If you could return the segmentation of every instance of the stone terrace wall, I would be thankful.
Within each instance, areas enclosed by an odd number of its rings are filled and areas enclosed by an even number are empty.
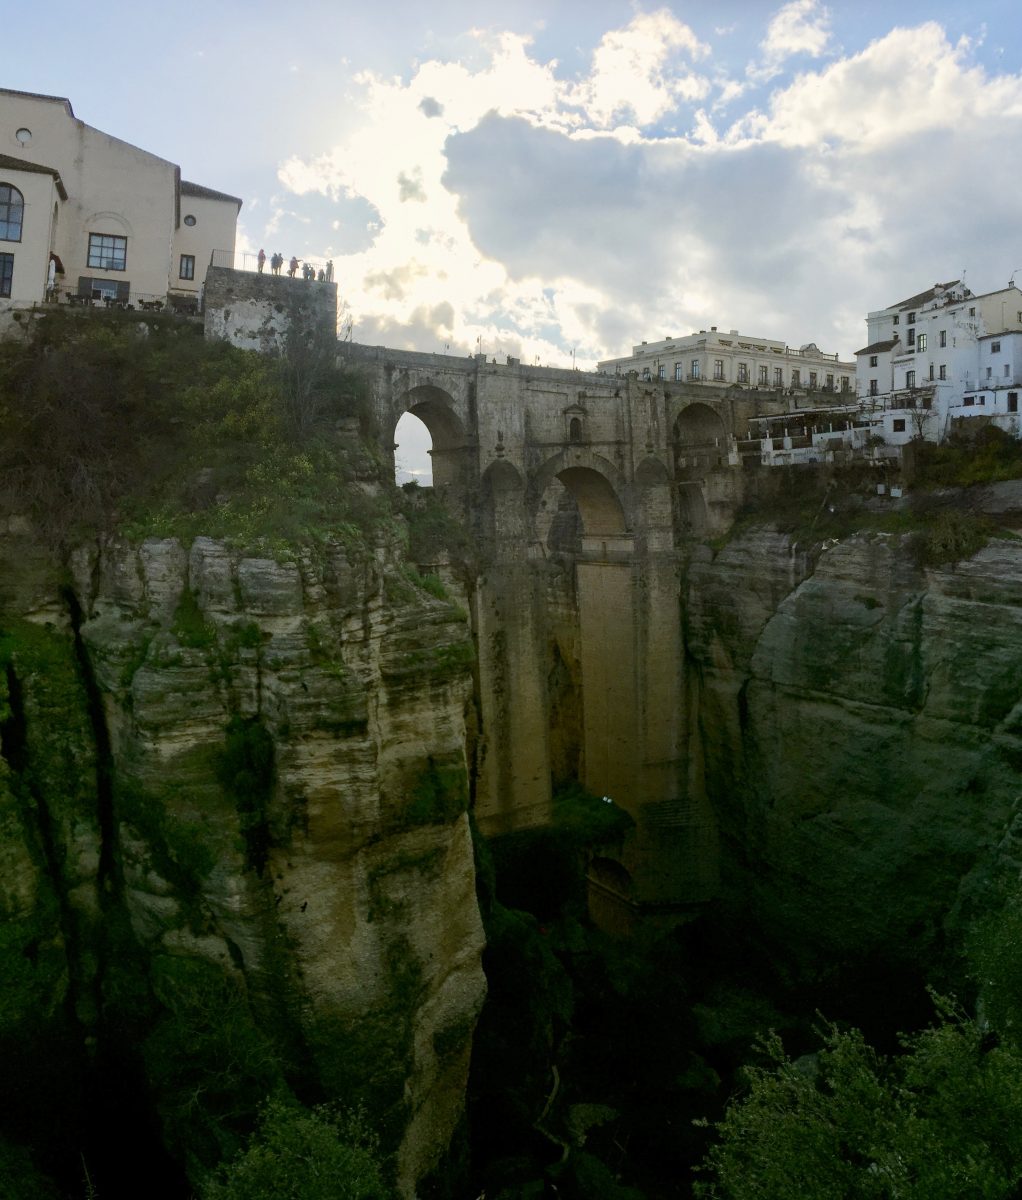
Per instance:
[[[239,347],[273,354],[279,352],[288,331],[296,320],[309,329],[336,337],[337,284],[235,270],[211,265],[207,273],[204,292],[205,338],[226,340]]]

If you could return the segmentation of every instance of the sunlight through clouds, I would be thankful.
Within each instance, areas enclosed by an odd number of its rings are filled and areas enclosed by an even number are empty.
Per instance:
[[[830,13],[816,0],[794,0],[763,16],[756,42],[761,58],[739,81],[715,62],[715,48],[666,8],[635,13],[625,25],[600,33],[581,69],[570,71],[538,53],[529,35],[508,30],[474,31],[471,62],[437,56],[420,62],[405,76],[363,72],[356,78],[338,143],[319,156],[292,156],[279,168],[279,181],[293,198],[318,194],[375,214],[360,249],[340,255],[337,272],[358,340],[457,353],[513,354],[528,362],[589,365],[641,341],[719,323],[847,354],[861,338],[862,314],[882,302],[865,262],[884,263],[893,293],[918,291],[918,260],[904,254],[905,239],[933,237],[937,253],[925,276],[949,277],[966,262],[983,272],[994,257],[989,227],[1010,218],[1010,156],[993,154],[995,144],[1018,146],[1022,129],[1022,81],[1014,74],[987,74],[966,38],[952,43],[938,22],[884,32],[862,50],[842,56],[834,52]],[[994,186],[981,215],[943,191],[938,205],[919,202],[957,164],[984,164]],[[825,62],[792,75],[788,61],[824,57]],[[281,197],[274,214],[301,208]]]

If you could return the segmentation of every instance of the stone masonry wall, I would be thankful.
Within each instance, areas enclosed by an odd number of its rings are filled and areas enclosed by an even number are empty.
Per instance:
[[[329,338],[336,337],[337,284],[241,271],[219,267],[210,267],[206,279],[204,295],[205,335],[207,339],[226,340],[239,347],[267,353],[279,353],[290,330],[298,321],[303,328]]]

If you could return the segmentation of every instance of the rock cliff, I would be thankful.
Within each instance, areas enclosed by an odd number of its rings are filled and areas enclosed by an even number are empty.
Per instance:
[[[358,557],[336,542],[270,557],[246,556],[210,538],[104,542],[77,551],[61,569],[16,518],[0,541],[0,797],[5,998],[0,1010],[0,1037],[12,1088],[23,1087],[25,1133],[36,1137],[56,1091],[67,1095],[71,1062],[84,1081],[112,1042],[142,1047],[136,1069],[159,1114],[163,1138],[199,1172],[226,1150],[250,1097],[284,1084],[305,1100],[364,1098],[378,1124],[403,1195],[437,1162],[462,1114],[472,1030],[483,999],[482,932],[475,896],[465,753],[472,653],[463,612],[423,591],[392,545]]]
[[[908,536],[864,532],[810,553],[782,534],[754,528],[716,553],[699,548],[688,573],[685,613],[687,650],[697,685],[705,784],[720,823],[726,891],[741,905],[747,905],[810,975],[835,975],[850,961],[921,961],[940,948],[944,920],[960,899],[967,901],[971,877],[1004,827],[1018,796],[1022,737],[1022,539],[1009,535],[994,539],[967,561],[924,568]]]

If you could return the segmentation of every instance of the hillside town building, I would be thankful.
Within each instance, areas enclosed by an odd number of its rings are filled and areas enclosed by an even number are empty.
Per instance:
[[[978,295],[972,293],[961,280],[952,280],[867,315],[867,345],[857,351],[856,392],[864,412],[869,413],[874,434],[896,447],[918,437],[940,442],[952,432],[957,421],[984,418],[1019,437],[1019,393],[1022,388],[1022,292],[1011,280],[1006,288]]]
[[[854,394],[855,366],[852,361],[841,361],[837,354],[824,353],[812,342],[796,350],[777,340],[747,336],[734,329],[722,334],[714,325],[710,330],[635,346],[628,357],[605,360],[597,364],[599,371],[618,374],[636,371],[642,379],[681,382],[703,382],[765,389]]]
[[[240,199],[182,179],[179,166],[79,121],[66,98],[0,89],[0,307],[70,297],[73,301],[196,307],[213,251],[221,252],[228,265],[233,263]]]

